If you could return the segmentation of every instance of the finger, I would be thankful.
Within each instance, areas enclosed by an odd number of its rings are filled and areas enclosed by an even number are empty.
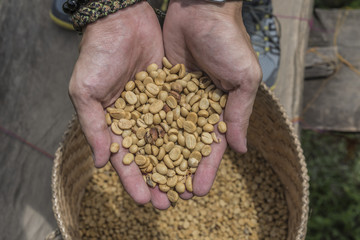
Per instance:
[[[228,98],[224,114],[224,120],[227,125],[226,139],[232,149],[240,153],[245,153],[247,150],[247,143],[246,138],[248,125],[254,102],[256,94],[256,91],[244,91],[240,88],[238,88],[230,92]]]
[[[94,157],[94,163],[96,167],[103,167],[108,162],[110,155],[110,151],[109,151],[111,139],[107,124],[105,118],[104,110],[100,103],[92,100],[88,100],[86,104],[75,104],[80,124],[88,142],[90,144]]]
[[[194,195],[193,193],[186,191],[184,193],[180,194],[180,198],[185,199],[183,200],[188,200],[192,198]]]
[[[218,132],[217,126],[214,131],[220,142],[218,143],[214,143],[211,145],[212,151],[210,155],[202,159],[194,176],[193,181],[193,191],[194,195],[199,196],[203,196],[207,194],[210,190],[212,186],[216,176],[217,171],[227,146],[225,135]]]
[[[183,192],[183,193],[179,195],[181,199],[185,200],[189,200],[190,199],[194,196],[193,192],[189,192],[187,189],[187,187],[185,188],[185,192]],[[193,179],[192,175],[190,175],[186,177],[186,181],[185,182],[189,179],[187,178],[191,178],[191,183],[193,183]],[[184,185],[187,186],[186,184]]]
[[[123,158],[128,151],[124,148],[120,148],[119,152],[111,156],[111,162],[114,168],[119,176],[122,183],[124,187],[127,192],[134,200],[138,204],[143,204],[148,203],[151,199],[151,195],[148,187],[144,180],[139,168],[134,161],[129,165],[124,165],[122,161]],[[113,140],[121,144],[121,138],[118,136],[114,137],[113,136]]]
[[[170,206],[170,201],[169,201],[167,196],[166,193],[160,191],[157,185],[155,188],[150,188],[151,198],[152,205],[156,208],[161,210],[165,210],[169,208]]]

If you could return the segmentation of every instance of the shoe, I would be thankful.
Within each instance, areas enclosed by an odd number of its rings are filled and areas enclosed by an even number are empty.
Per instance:
[[[66,29],[73,30],[74,30],[72,21],[70,16],[63,11],[62,7],[63,5],[67,0],[53,0],[53,1],[50,12],[50,18],[58,25]]]
[[[250,2],[243,2],[243,21],[247,31],[250,36],[253,47],[258,56],[263,75],[262,81],[271,89],[274,89],[280,62],[280,25],[276,17],[272,13],[272,7],[271,0],[253,0]],[[279,27],[279,31],[277,30],[277,26]]]

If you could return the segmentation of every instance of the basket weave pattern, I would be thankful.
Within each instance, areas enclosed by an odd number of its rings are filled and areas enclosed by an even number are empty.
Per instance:
[[[289,211],[288,234],[287,240],[305,240],[308,216],[309,196],[309,180],[305,161],[299,141],[295,133],[291,123],[288,119],[283,108],[279,105],[278,101],[263,83],[258,91],[248,131],[248,144],[258,150],[270,164],[284,186],[284,190]],[[62,236],[64,240],[75,239],[79,239],[78,226],[78,219],[80,208],[80,203],[86,186],[94,171],[91,151],[82,132],[78,121],[75,116],[69,126],[69,130],[65,133],[64,139],[57,151],[55,157],[52,176],[53,208],[56,220]]]
[[[80,210],[81,199],[85,191],[85,187],[93,174],[94,171],[91,151],[89,146],[80,127],[80,125],[76,117],[74,117],[70,124],[67,132],[65,133],[63,142],[55,153],[55,159],[53,169],[52,179],[53,209],[58,226],[62,234],[63,239],[80,239],[77,226],[78,226],[78,218]]]
[[[291,123],[288,118],[283,107],[278,102],[274,95],[265,86],[260,86],[254,106],[254,110],[250,120],[248,132],[248,142],[260,152],[269,163],[283,184],[289,211],[288,236],[288,240],[300,240],[305,239],[307,226],[309,199],[309,179],[304,156],[300,143]]]

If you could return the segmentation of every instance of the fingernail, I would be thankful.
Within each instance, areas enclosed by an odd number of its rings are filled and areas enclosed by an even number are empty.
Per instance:
[[[246,153],[247,151],[247,139],[246,138],[244,139],[243,152]]]

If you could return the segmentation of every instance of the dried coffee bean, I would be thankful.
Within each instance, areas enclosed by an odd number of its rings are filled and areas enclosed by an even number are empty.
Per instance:
[[[132,153],[129,153],[125,154],[125,155],[123,159],[123,164],[127,165],[131,164],[132,161],[134,161],[134,155]]]
[[[112,143],[110,147],[111,154],[112,153],[117,153],[119,151],[120,147],[121,146],[117,143]]]
[[[169,69],[173,68],[172,67],[172,65],[166,57],[163,57],[162,62],[164,66],[165,67]]]
[[[170,201],[170,202],[175,203],[178,201],[179,197],[178,193],[176,191],[170,190],[167,192],[167,196]]]
[[[225,122],[221,121],[219,122],[217,127],[219,132],[222,133],[226,133],[227,131],[227,126]]]

